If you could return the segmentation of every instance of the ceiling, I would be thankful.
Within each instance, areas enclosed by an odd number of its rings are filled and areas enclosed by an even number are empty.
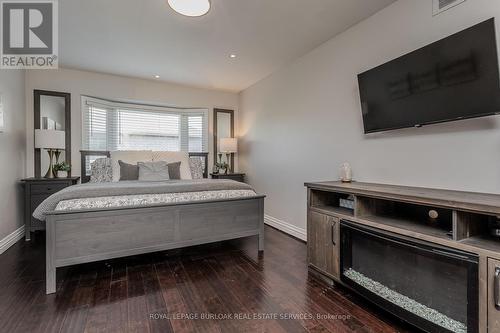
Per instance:
[[[212,8],[207,15],[197,18],[184,17],[172,11],[165,0],[59,0],[60,19],[59,24],[60,41],[59,46],[60,66],[142,78],[153,79],[154,75],[160,75],[160,80],[194,86],[238,92],[246,88],[358,22],[393,2],[392,0],[212,0]],[[231,59],[229,54],[236,54],[237,58]]]

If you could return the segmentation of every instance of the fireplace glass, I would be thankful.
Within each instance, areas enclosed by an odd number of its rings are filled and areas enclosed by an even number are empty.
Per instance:
[[[341,252],[342,280],[353,289],[373,302],[404,320],[428,332],[477,332],[478,304],[478,259],[475,255],[451,249],[389,233],[384,233],[343,220],[341,226],[342,247]]]

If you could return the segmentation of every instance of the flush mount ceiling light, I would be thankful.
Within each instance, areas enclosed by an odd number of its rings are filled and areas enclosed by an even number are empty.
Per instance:
[[[176,12],[185,16],[194,17],[202,16],[206,14],[210,9],[211,5],[209,0],[168,0],[169,6]]]

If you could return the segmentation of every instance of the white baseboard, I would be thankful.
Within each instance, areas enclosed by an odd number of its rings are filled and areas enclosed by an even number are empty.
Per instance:
[[[25,231],[25,227],[24,225],[19,228],[4,238],[0,240],[0,254],[4,253],[5,251],[18,241],[24,237]]]
[[[306,230],[286,222],[265,214],[264,218],[264,222],[269,225],[277,229],[293,236],[304,241],[307,241],[307,234]]]

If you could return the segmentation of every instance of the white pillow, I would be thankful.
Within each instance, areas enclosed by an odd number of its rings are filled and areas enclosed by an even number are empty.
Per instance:
[[[192,179],[192,177],[189,165],[189,154],[186,152],[180,152],[158,151],[152,151],[153,161],[165,161],[168,163],[181,162],[180,169],[180,175],[181,179]]]
[[[138,162],[152,162],[152,151],[113,151],[110,153],[111,159],[112,172],[113,176],[113,182],[118,182],[120,178],[120,169],[118,161],[121,160],[126,163],[135,164]]]

